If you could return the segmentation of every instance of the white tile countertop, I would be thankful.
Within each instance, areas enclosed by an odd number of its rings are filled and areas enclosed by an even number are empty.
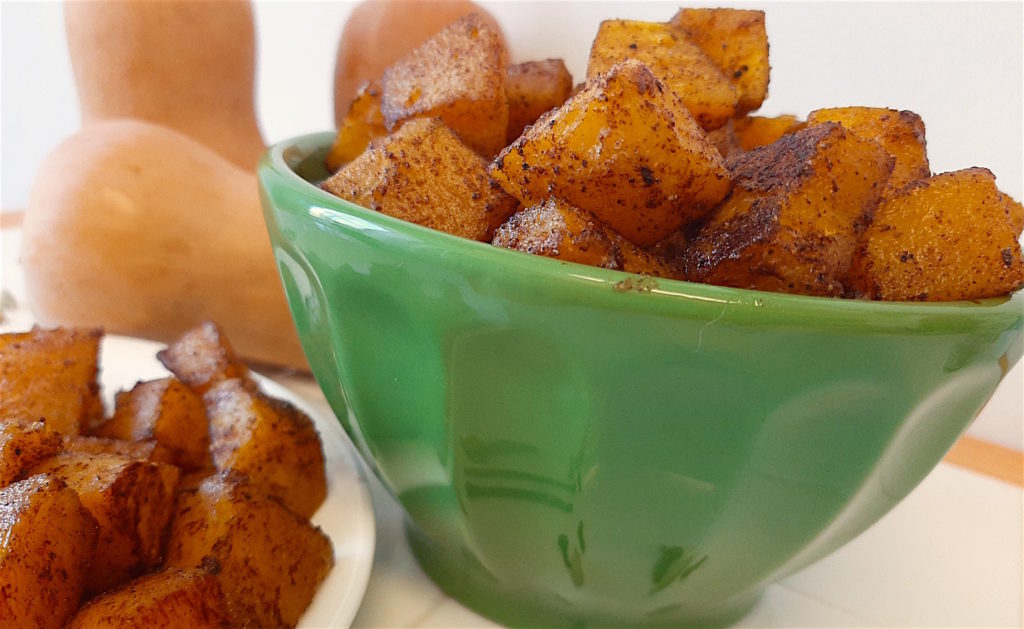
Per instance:
[[[769,587],[762,599],[737,627],[1021,627],[1024,620],[1024,493],[1020,482],[1009,482],[944,461],[904,501],[868,531],[823,560]],[[352,626],[371,628],[428,627],[438,628],[489,627],[498,626],[446,596],[418,567],[404,538],[402,510],[378,481],[366,474],[377,526],[376,552],[364,597]],[[17,265],[18,229],[0,230],[4,329],[28,329],[32,316],[20,305],[24,287]],[[330,417],[330,409],[315,382],[306,375],[270,374],[317,411]]]

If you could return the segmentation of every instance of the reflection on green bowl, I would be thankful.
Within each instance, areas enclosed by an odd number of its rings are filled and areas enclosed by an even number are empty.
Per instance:
[[[332,136],[322,132],[272,147],[260,166],[261,191],[269,233],[297,328],[316,377],[354,444],[407,512],[409,538],[424,569],[451,595],[494,619],[514,625],[619,626],[729,623],[745,612],[768,583],[822,557],[869,527],[923,479],[974,418],[1006,372],[1021,357],[1024,295],[967,303],[881,303],[781,295],[665,280],[639,279],[620,272],[552,261],[442,234],[354,206],[309,184],[325,174],[320,163]]]

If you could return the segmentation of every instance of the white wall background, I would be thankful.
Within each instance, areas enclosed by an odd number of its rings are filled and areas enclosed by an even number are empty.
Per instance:
[[[925,120],[931,168],[938,172],[978,165],[992,169],[1002,190],[1021,200],[1024,146],[1024,45],[1024,4],[1017,2],[767,2],[757,3],[713,2],[704,6],[731,5],[766,9],[772,68],[769,97],[761,114],[794,113],[800,115],[819,107],[850,105],[885,106],[916,111]],[[22,208],[39,163],[53,147],[80,126],[76,96],[64,39],[61,3],[0,1],[0,208]],[[258,38],[257,112],[269,144],[294,135],[333,128],[332,81],[336,42],[352,1],[255,1]],[[681,2],[481,1],[505,28],[514,61],[552,57],[564,57],[575,78],[583,77],[590,42],[601,19],[612,17],[667,20]],[[1024,373],[1018,365],[971,433],[1024,450],[1024,402],[1021,397]]]
[[[771,50],[772,73],[769,97],[761,113],[804,113],[818,107],[857,104],[886,106],[914,110],[926,121],[932,170],[943,171],[981,164],[995,171],[1001,188],[1019,200],[1022,196],[1022,49],[1022,2],[907,2],[774,2],[732,5],[766,8]],[[22,207],[39,161],[61,140],[80,126],[76,98],[64,37],[61,2],[1,0],[0,5],[0,124],[2,208]],[[257,107],[266,140],[271,143],[298,134],[331,128],[333,65],[338,36],[353,2],[256,0],[255,9],[260,46],[258,54]],[[615,17],[667,20],[680,2],[482,1],[505,27],[515,61],[562,56],[576,78],[583,75],[590,42],[601,19]]]

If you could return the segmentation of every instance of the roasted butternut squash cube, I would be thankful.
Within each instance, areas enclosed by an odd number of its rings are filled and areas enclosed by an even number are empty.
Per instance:
[[[453,22],[386,70],[382,78],[381,110],[388,130],[393,131],[403,122],[414,117],[439,118],[460,137],[465,144],[481,155],[490,158],[504,146],[509,112],[506,94],[507,53],[502,35],[491,27],[475,12]]]
[[[521,135],[526,126],[533,124],[542,114],[551,109],[561,106],[569,96],[573,88],[572,77],[562,59],[549,59],[538,61],[530,61],[509,66],[507,73],[506,87],[509,106],[509,119],[506,134],[506,145]]]
[[[89,454],[109,454],[127,458],[160,463],[173,464],[173,457],[171,452],[162,446],[155,440],[132,441],[87,435],[64,436],[63,447],[65,451]]]
[[[112,454],[94,454],[66,451],[43,461],[31,469],[30,473],[47,473],[60,479],[78,494],[82,504],[98,522],[99,533],[96,549],[86,578],[85,587],[88,594],[100,593],[159,564],[162,558],[164,533],[173,509],[176,486],[180,472],[176,466],[132,459]]]
[[[631,243],[591,214],[560,200],[552,198],[540,204],[518,212],[496,231],[494,245],[571,262],[641,274],[670,278],[683,279],[681,269],[674,268],[664,261]]]
[[[120,629],[124,627],[144,627],[148,629],[227,629],[246,625],[246,619],[234,619],[230,617],[220,580],[207,568],[177,569],[172,568],[140,577],[115,589],[94,598],[78,610],[67,625],[67,629]]]
[[[330,172],[335,172],[344,165],[353,160],[365,151],[371,140],[385,136],[388,132],[381,109],[381,88],[377,82],[367,82],[360,87],[339,127],[338,132],[326,158],[326,166]]]
[[[104,412],[97,379],[99,351],[103,333],[98,329],[47,329],[36,327],[27,332],[0,334],[0,417],[16,417],[28,420],[44,419],[48,427],[63,434],[76,434],[87,431],[92,424],[101,420]]]
[[[235,352],[221,327],[217,323],[206,321],[187,331],[164,349],[157,353],[158,360],[174,375],[191,389],[201,395],[212,385],[224,379],[237,378],[248,378],[250,373],[248,367]]]
[[[418,119],[406,123],[396,132],[371,144],[370,148],[354,161],[345,166],[321,185],[324,189],[342,198],[367,208],[404,220],[466,238],[489,242],[494,230],[518,207],[517,201],[491,184],[487,171],[487,162],[462,143],[457,136],[442,123],[434,119]]]
[[[793,115],[786,114],[770,117],[749,115],[738,117],[732,121],[734,132],[743,151],[746,151],[773,143],[785,135],[799,130],[807,126],[806,122],[799,119]]]
[[[707,132],[707,136],[710,143],[714,145],[724,159],[741,152],[744,150],[736,134],[732,119],[723,126]]]
[[[907,184],[931,176],[926,148],[925,126],[921,118],[915,112],[873,107],[843,107],[817,110],[807,114],[807,124],[812,125],[827,121],[837,122],[858,136],[878,142],[895,158],[895,166],[883,196],[888,197],[898,192]]]
[[[933,176],[912,184],[880,206],[870,227],[865,231],[854,268],[854,284],[860,294],[873,299],[935,301],[968,300],[1004,295],[1024,287],[1024,263],[1019,242],[1020,231],[1011,218],[1016,202],[996,189],[994,174],[984,168],[970,168]]]
[[[654,244],[684,224],[701,217],[728,194],[731,184],[723,159],[679,99],[639,60],[626,60],[588,82],[587,86],[558,109],[549,112],[499,155],[489,169],[494,180],[526,206],[538,204],[550,197],[562,198],[573,206],[591,212],[632,243],[642,246]]]
[[[768,146],[737,155],[728,161],[734,182],[733,194],[707,218],[692,240],[684,257],[689,280],[745,288],[814,295],[843,296],[859,235],[872,216],[893,165],[892,157],[877,143],[857,137],[834,122],[793,133]]]
[[[57,629],[62,627],[78,606],[83,596],[87,569],[93,556],[97,538],[97,522],[82,505],[76,492],[51,475],[35,475],[0,489],[0,626]]]
[[[601,23],[591,48],[587,69],[587,80],[593,79],[624,60],[634,59],[646,65],[667,88],[676,93],[699,124],[707,130],[720,127],[735,114],[737,99],[735,87],[712,60],[691,40],[666,23],[625,20],[606,20]]]
[[[174,376],[149,381],[139,382],[130,390],[118,392],[115,397],[115,408],[111,417],[92,432],[96,436],[131,441],[143,441],[154,440],[170,454],[172,462],[182,468],[197,469],[210,464],[208,429],[208,422],[202,398]]]
[[[196,489],[180,493],[167,544],[167,565],[180,568],[192,568],[212,563],[218,567],[217,577],[223,588],[229,612],[235,618],[246,618],[255,626],[294,626],[312,599],[318,586],[333,566],[334,557],[331,542],[322,531],[262,492],[242,474],[224,473],[206,478]]]
[[[6,487],[21,477],[24,473],[38,462],[56,454],[62,449],[62,435],[50,429],[42,420],[31,421],[11,418],[13,419],[0,419],[0,488]]]
[[[227,380],[210,389],[204,397],[210,422],[211,453],[214,465],[218,470],[234,470],[248,475],[256,485],[303,517],[311,517],[326,496],[325,462],[319,436],[309,416],[288,402],[268,396],[239,380]]]
[[[763,11],[756,10],[716,8],[684,8],[679,10],[669,23],[680,30],[708,56],[736,88],[737,101],[735,114],[743,114],[759,108],[767,95],[770,71],[769,62],[769,47]]]
[[[181,492],[187,490],[195,489],[202,481],[219,472],[215,468],[211,467],[183,473],[178,484],[178,491]]]

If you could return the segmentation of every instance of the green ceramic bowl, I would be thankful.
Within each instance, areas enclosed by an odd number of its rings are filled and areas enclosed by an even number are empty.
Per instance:
[[[523,254],[439,233],[351,205],[308,184],[326,175],[320,163],[333,137],[323,132],[274,146],[259,166],[265,217],[294,320],[316,378],[356,447],[407,512],[409,539],[422,566],[449,594],[484,614],[511,625],[621,626],[729,623],[744,613],[769,583],[833,551],[877,521],[923,479],[975,417],[1007,371],[1021,357],[1024,294],[966,304],[883,303],[781,295],[640,277]]]

